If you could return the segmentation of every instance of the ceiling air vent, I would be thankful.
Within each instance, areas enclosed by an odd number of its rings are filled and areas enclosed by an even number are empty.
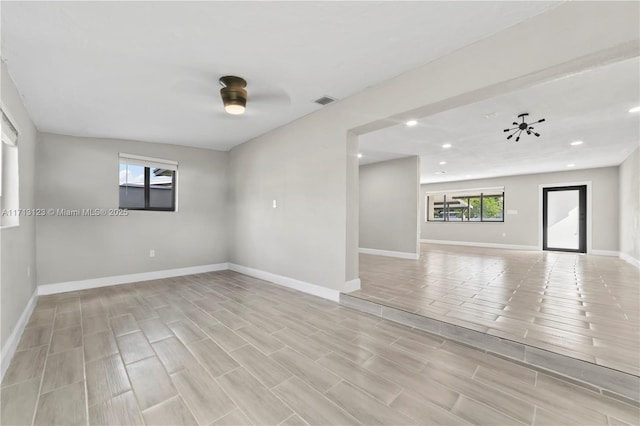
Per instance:
[[[313,101],[316,103],[324,106],[337,100],[328,96],[324,96],[320,98]]]

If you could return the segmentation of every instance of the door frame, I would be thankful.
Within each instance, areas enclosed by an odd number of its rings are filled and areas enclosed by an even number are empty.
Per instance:
[[[567,186],[543,188],[543,207],[542,211],[543,221],[543,250],[548,251],[558,251],[576,253],[586,253],[587,249],[586,245],[587,241],[586,226],[586,185],[578,186]],[[578,220],[579,234],[578,248],[575,249],[566,247],[555,246],[549,247],[549,225],[548,221],[549,209],[549,194],[557,192],[566,192],[569,191],[578,191],[578,202],[579,216]]]
[[[543,226],[543,189],[547,188],[560,187],[586,186],[586,213],[587,217],[586,230],[586,253],[592,253],[592,181],[582,181],[578,182],[565,182],[545,184],[540,184],[539,188],[538,207],[537,211],[538,219],[538,248],[541,252],[543,249],[543,235],[544,231]]]

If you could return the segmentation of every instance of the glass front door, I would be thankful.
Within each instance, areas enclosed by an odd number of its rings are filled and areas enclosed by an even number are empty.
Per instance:
[[[543,188],[543,249],[547,250],[586,253],[586,186],[573,186],[569,187]]]

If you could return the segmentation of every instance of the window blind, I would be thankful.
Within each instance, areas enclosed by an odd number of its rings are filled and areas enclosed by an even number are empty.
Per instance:
[[[125,163],[131,165],[136,165],[144,167],[159,168],[168,170],[177,171],[178,169],[178,161],[167,160],[143,156],[123,153],[119,153],[119,158],[121,163]]]
[[[7,116],[3,110],[0,110],[2,118],[1,125],[2,142],[8,145],[12,146],[16,146],[18,138],[18,132],[16,128],[11,121]]]
[[[439,191],[427,191],[425,195],[432,195],[447,194],[454,195],[472,193],[483,193],[487,194],[494,193],[500,193],[505,192],[505,186],[497,186],[495,187],[476,188],[464,189],[443,190]]]

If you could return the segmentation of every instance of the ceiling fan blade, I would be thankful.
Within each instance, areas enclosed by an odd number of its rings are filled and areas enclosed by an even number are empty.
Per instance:
[[[263,83],[252,91],[248,89],[247,109],[252,104],[258,107],[265,108],[272,108],[278,106],[287,106],[291,105],[291,99],[285,90],[275,87],[271,87]]]

